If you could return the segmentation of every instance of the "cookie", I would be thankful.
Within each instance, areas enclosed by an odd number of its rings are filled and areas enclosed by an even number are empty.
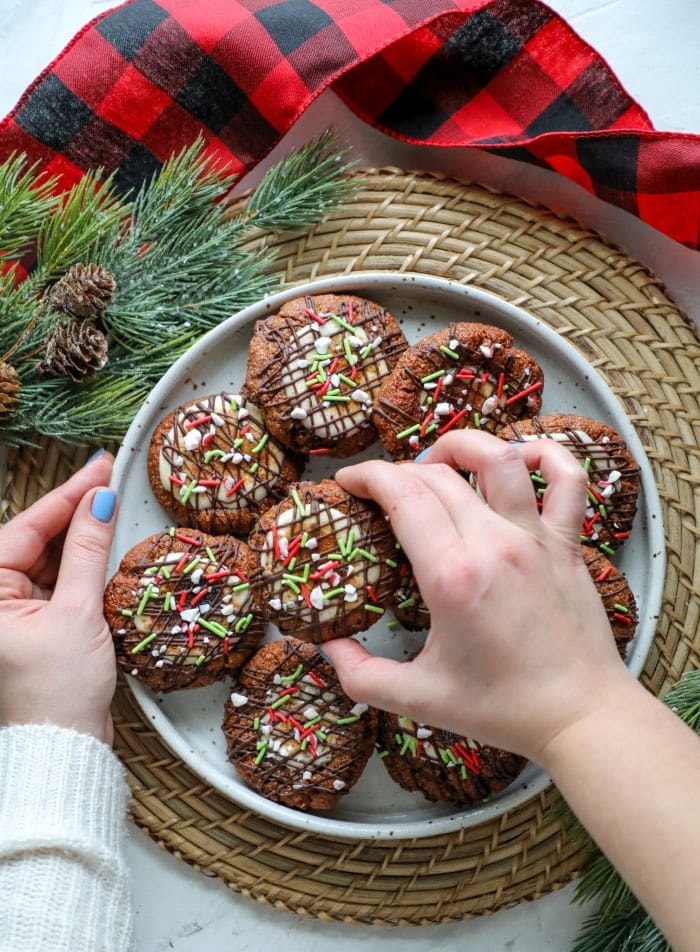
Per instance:
[[[618,651],[624,661],[628,646],[634,636],[638,620],[638,612],[635,598],[626,579],[605,556],[595,549],[584,545],[582,549],[584,562],[600,596],[610,622]]]
[[[181,525],[192,526],[207,532],[246,535],[261,511],[285,495],[290,483],[300,477],[304,461],[278,442],[267,430],[260,409],[243,395],[221,392],[192,400],[178,408],[161,421],[153,434],[148,461],[149,478],[157,500]]]
[[[327,295],[295,299],[285,304],[278,313],[256,323],[249,350],[246,386],[251,396],[263,410],[269,431],[284,445],[305,453],[326,452],[338,457],[345,457],[365,449],[377,438],[370,414],[374,397],[407,346],[403,333],[390,313],[374,302],[351,295]]]
[[[382,616],[391,603],[396,582],[396,544],[386,518],[374,504],[350,496],[334,480],[324,480],[319,483],[301,482],[293,486],[288,497],[264,513],[251,534],[249,542],[259,561],[262,599],[269,616],[285,635],[317,643],[366,630]]]
[[[398,577],[391,608],[394,615],[403,627],[411,631],[418,631],[430,628],[430,612],[422,597],[410,563],[403,550],[399,550],[396,557],[398,562]]]
[[[394,459],[412,459],[432,444],[440,435],[454,429],[475,428],[494,433],[514,420],[535,415],[540,409],[544,375],[535,361],[524,352],[513,347],[512,336],[499,328],[480,324],[454,323],[446,328],[420,341],[402,354],[395,368],[382,385],[374,404],[373,419],[382,443]]]
[[[588,503],[581,535],[581,541],[600,550],[607,555],[613,555],[631,534],[640,487],[639,468],[624,442],[614,429],[606,423],[578,415],[557,413],[517,423],[501,431],[500,438],[512,441],[525,441],[540,438],[549,438],[561,443],[578,458],[588,473]],[[541,508],[546,483],[537,471],[532,477]]]
[[[104,598],[105,615],[113,636],[118,663],[124,670],[159,692],[207,685],[236,672],[260,642],[265,630],[264,616],[259,607],[255,581],[256,561],[247,544],[231,536],[208,536],[197,530],[173,528],[168,532],[151,536],[131,549],[123,558],[118,570],[107,586]]]
[[[416,722],[407,717],[379,711],[378,745],[379,755],[393,780],[405,789],[422,792],[427,799],[433,801],[449,801],[459,805],[470,804],[484,799],[510,785],[527,764],[527,760],[521,756],[462,737],[448,731]]]
[[[245,782],[267,798],[300,810],[326,810],[332,808],[341,796],[347,793],[360,776],[373,750],[377,731],[377,712],[363,704],[356,704],[343,692],[335,672],[313,645],[291,639],[284,639],[264,645],[242,669],[235,689],[226,705],[223,724],[229,758]]]

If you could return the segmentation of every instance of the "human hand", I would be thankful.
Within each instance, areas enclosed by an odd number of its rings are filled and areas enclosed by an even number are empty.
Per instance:
[[[634,682],[618,655],[604,608],[581,558],[579,534],[585,507],[586,473],[572,454],[554,441],[538,440],[513,446],[485,433],[468,430],[444,435],[419,464],[399,465],[373,460],[337,471],[338,482],[354,495],[376,499],[387,515],[412,565],[423,598],[430,610],[432,626],[423,650],[415,660],[403,663],[369,655],[358,642],[344,638],[324,644],[323,649],[337,669],[343,687],[351,698],[506,749],[544,763],[547,746],[554,737],[608,699],[617,686]],[[538,468],[547,482],[542,515],[538,513],[529,473]],[[485,501],[481,500],[455,468],[476,473]]]
[[[109,707],[117,681],[113,644],[103,615],[102,600],[108,554],[113,535],[115,500],[114,491],[104,488],[110,477],[113,460],[107,453],[93,458],[68,481],[39,500],[0,529],[0,724],[50,723],[88,733],[111,744],[112,728]]]

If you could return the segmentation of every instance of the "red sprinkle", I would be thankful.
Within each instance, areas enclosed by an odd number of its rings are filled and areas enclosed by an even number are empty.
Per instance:
[[[178,611],[182,611],[185,605],[187,599],[188,591],[183,591],[180,596],[177,607]]]
[[[247,576],[240,569],[236,569],[236,574],[238,575],[242,582],[246,582],[246,584],[249,580]]]
[[[313,732],[309,737],[309,748],[314,758],[317,756],[317,751],[316,738]]]
[[[182,571],[186,565],[190,558],[189,553],[185,553],[175,567],[174,571],[177,573]]]
[[[335,357],[329,367],[327,372],[329,376],[333,374],[337,368],[339,361],[339,357]]]
[[[416,759],[420,758],[423,745],[423,741],[422,740],[418,740],[416,751]]]
[[[613,617],[617,620],[623,622],[631,626],[633,623],[632,619],[627,616],[622,614],[618,612],[614,612]]]
[[[467,368],[462,368],[456,375],[457,378],[461,380],[467,380],[475,378],[475,373]]]
[[[434,392],[433,397],[434,404],[437,404],[441,391],[444,377],[440,377],[437,382]]]
[[[613,566],[609,564],[603,571],[596,580],[598,582],[602,582],[606,580],[613,571]]]
[[[230,487],[230,488],[225,494],[227,498],[231,496],[239,490],[243,485],[245,481],[243,477],[242,477]]]
[[[543,384],[543,381],[539,381],[519,393],[514,395],[506,400],[506,407],[521,399],[542,388]]]
[[[316,674],[312,671],[309,671],[308,674],[317,685],[318,687],[322,688],[322,689],[326,687],[325,682]]]
[[[330,388],[331,381],[330,380],[330,376],[328,376],[325,381],[320,387],[317,391],[317,395],[322,398],[327,393]]]
[[[290,686],[280,692],[279,697],[281,697],[293,694],[299,693],[299,688],[295,686]]]
[[[169,480],[173,483],[179,486],[185,485],[184,484],[183,480],[180,479],[171,474],[170,476],[169,474]]]
[[[402,563],[400,569],[400,575],[403,577],[407,576],[408,570],[406,563]]]
[[[210,591],[210,587],[205,587],[199,591],[191,601],[190,605],[193,607]]]
[[[302,595],[308,607],[312,608],[310,599],[310,595],[307,586],[303,583],[301,583],[300,587]]]
[[[438,434],[441,435],[446,432],[450,429],[460,420],[465,416],[467,412],[467,408],[465,407],[456,414],[449,420],[438,430]]]
[[[621,539],[629,537],[630,533],[629,531],[625,532],[621,532],[615,533],[613,534],[615,539]]]
[[[198,486],[205,487],[214,487],[219,485],[221,481],[220,479],[213,479],[209,480],[199,480]]]
[[[191,649],[194,647],[194,631],[195,630],[191,629],[188,632],[188,648]]]
[[[372,601],[372,602],[377,603],[378,600],[376,595],[371,585],[369,583],[366,587],[369,596]]]
[[[309,455],[321,455],[328,454],[331,450],[328,448],[316,448],[318,449],[313,449],[309,451]]]
[[[209,574],[204,576],[205,581],[209,582],[213,582],[219,580],[228,576],[231,574],[228,570],[222,570],[217,572]]]
[[[310,318],[320,324],[325,324],[326,320],[322,318],[315,312],[308,308],[304,308],[304,313]]]
[[[605,501],[603,497],[589,484],[587,488],[591,494],[600,504],[604,504]]]
[[[499,377],[498,385],[497,390],[497,398],[500,399],[502,395],[505,382],[505,374],[501,373]]]
[[[284,559],[283,564],[284,566],[288,565],[292,558],[295,556],[299,549],[302,536],[303,535],[299,534],[294,539],[290,541],[288,548],[288,553],[286,558]]]
[[[191,421],[188,421],[185,425],[185,429],[189,430],[190,429],[203,424],[210,422],[212,418],[211,415],[206,415]]]
[[[181,533],[176,533],[175,537],[177,540],[185,543],[191,545],[199,546],[200,542],[194,538],[184,535]]]
[[[433,411],[430,411],[425,417],[421,426],[420,432],[420,436],[423,437],[425,436],[426,430],[432,419],[433,419],[434,415]]]
[[[354,310],[354,306],[352,300],[347,300],[347,319],[349,323],[353,323]]]
[[[228,636],[225,636],[223,640],[223,649],[224,655],[228,655],[229,651],[229,640]]]
[[[272,533],[274,550],[275,558],[278,562],[281,558],[281,555],[279,545],[278,532],[276,524],[273,523],[271,529]]]
[[[249,432],[251,428],[249,424],[246,424],[239,432],[239,436],[244,436]]]
[[[212,441],[216,433],[210,432],[203,438],[202,443],[202,447],[207,447]]]
[[[351,380],[355,380],[357,376],[357,365],[353,364],[351,368],[350,375]]]

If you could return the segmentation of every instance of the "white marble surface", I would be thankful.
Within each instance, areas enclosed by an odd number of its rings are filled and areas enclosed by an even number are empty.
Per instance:
[[[536,952],[563,952],[568,949],[586,912],[570,905],[570,887],[533,903],[502,911],[493,917],[445,926],[398,930],[352,927],[305,920],[245,899],[175,861],[134,828],[128,848],[136,910],[136,947],[139,952],[202,952],[222,949],[251,952],[282,945],[290,952],[326,952],[331,942],[336,952],[410,949],[414,952]],[[700,257],[660,236],[625,213],[606,206],[577,187],[548,172],[468,150],[421,150],[386,139],[355,120],[329,93],[321,96],[271,158],[332,122],[352,144],[356,155],[364,164],[393,164],[408,168],[438,169],[463,178],[481,182],[566,210],[601,231],[663,277],[670,292],[700,326]],[[550,0],[550,5],[569,19],[576,30],[605,56],[631,94],[646,108],[657,127],[700,133],[700,3],[693,0]],[[111,4],[102,0],[0,0],[0,114],[7,112],[36,73],[55,56],[78,28]]]

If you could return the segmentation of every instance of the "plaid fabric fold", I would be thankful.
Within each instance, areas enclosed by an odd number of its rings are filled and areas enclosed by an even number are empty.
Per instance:
[[[202,133],[210,153],[244,173],[264,157],[320,92],[330,85],[355,113],[387,134],[421,145],[474,147],[555,170],[604,200],[620,206],[686,246],[700,250],[700,136],[655,131],[647,114],[626,92],[603,59],[558,16],[537,0],[212,0],[133,0],[89,23],[32,84],[0,126],[0,159],[21,150],[50,173],[61,173],[64,187],[79,179],[85,169],[100,166],[115,173],[117,188],[127,190],[146,180],[170,154]]]

